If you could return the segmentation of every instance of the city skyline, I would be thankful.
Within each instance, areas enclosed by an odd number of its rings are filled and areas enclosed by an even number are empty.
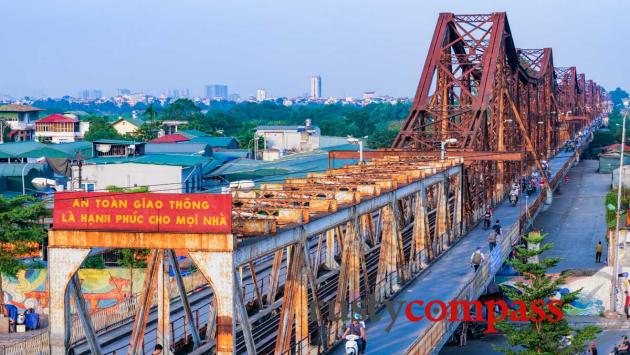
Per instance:
[[[484,0],[468,3],[429,1],[418,3],[403,0],[389,7],[377,2],[346,1],[341,5],[331,1],[314,4],[298,4],[287,1],[273,2],[262,8],[241,3],[202,3],[191,0],[184,0],[175,4],[158,4],[144,0],[132,2],[114,1],[113,5],[59,1],[26,0],[6,4],[0,18],[6,25],[0,39],[12,51],[31,55],[7,55],[0,58],[0,94],[21,97],[27,95],[37,97],[73,95],[87,88],[96,88],[106,95],[114,94],[117,88],[128,87],[134,91],[158,95],[172,88],[190,88],[192,96],[204,96],[204,86],[212,82],[223,83],[244,97],[254,96],[257,89],[263,87],[278,96],[299,96],[309,91],[308,81],[313,72],[326,80],[325,96],[360,96],[363,91],[370,89],[396,97],[413,97],[426,55],[438,12],[479,13],[506,10],[512,31],[521,34],[516,45],[523,48],[552,47],[556,66],[575,66],[609,90],[629,87],[628,79],[613,73],[623,70],[623,61],[615,60],[630,55],[630,49],[615,45],[615,39],[600,33],[628,33],[627,23],[619,15],[630,11],[630,4],[619,0],[602,1],[596,6],[563,0],[550,3],[536,0],[527,3]],[[585,47],[600,56],[575,56]],[[216,28],[225,28],[221,36],[207,36]],[[566,15],[561,23],[554,14],[560,12]],[[236,12],[242,19],[237,24],[232,21]],[[27,28],[18,24],[27,22],[35,24]],[[537,9],[543,6],[550,10],[541,13]],[[137,17],[138,13],[146,13],[150,16]]]

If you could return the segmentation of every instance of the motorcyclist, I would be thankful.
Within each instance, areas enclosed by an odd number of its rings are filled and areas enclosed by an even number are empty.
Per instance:
[[[360,337],[356,340],[357,346],[359,350],[359,354],[363,353],[364,346],[365,332],[365,326],[361,324],[360,320],[361,316],[359,314],[355,314],[351,323],[347,327],[344,333],[343,338],[351,334]]]

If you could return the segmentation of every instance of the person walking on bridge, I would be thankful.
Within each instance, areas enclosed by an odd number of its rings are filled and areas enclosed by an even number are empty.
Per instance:
[[[601,263],[601,259],[603,248],[602,242],[600,241],[599,241],[596,247],[596,263]]]
[[[483,253],[481,251],[481,247],[477,247],[475,251],[471,256],[471,264],[473,267],[475,272],[476,272],[480,265],[485,261],[485,257]]]

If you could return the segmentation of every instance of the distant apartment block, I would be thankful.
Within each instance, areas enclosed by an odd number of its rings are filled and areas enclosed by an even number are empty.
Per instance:
[[[215,85],[208,85],[205,87],[206,93],[206,98],[211,99],[220,99],[224,100],[228,98],[228,87],[229,86],[225,85],[213,84]]]
[[[0,120],[2,123],[2,128],[7,127],[10,129],[8,136],[11,141],[28,141],[33,140],[35,129],[34,122],[39,119],[39,114],[42,109],[26,105],[17,105],[12,104],[8,105],[0,106]]]
[[[83,99],[84,100],[92,100],[99,99],[103,96],[101,90],[91,89],[93,90],[87,89],[85,89],[79,92],[79,98]]]
[[[310,84],[310,97],[313,98],[317,99],[321,98],[321,76],[317,75],[311,77]]]
[[[89,127],[89,122],[81,122],[76,118],[58,114],[54,114],[35,121],[35,139],[42,143],[62,143],[73,142],[82,140]]]
[[[267,99],[268,98],[268,94],[266,90],[264,89],[258,89],[256,92],[256,100],[259,101],[263,101]]]

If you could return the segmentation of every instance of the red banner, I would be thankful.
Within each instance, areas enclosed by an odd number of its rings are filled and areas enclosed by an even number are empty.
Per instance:
[[[201,233],[231,233],[231,215],[232,199],[230,195],[222,194],[181,194],[135,193],[81,192],[59,192],[55,194],[53,220],[53,228],[59,230],[89,230],[112,231]]]

